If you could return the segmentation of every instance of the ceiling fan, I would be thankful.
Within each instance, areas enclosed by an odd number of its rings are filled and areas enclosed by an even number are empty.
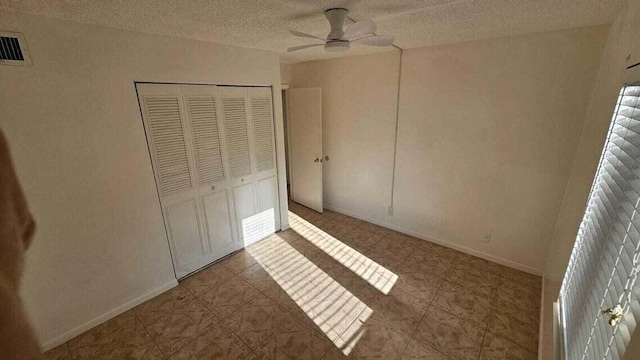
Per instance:
[[[344,30],[344,22],[348,14],[348,10],[343,8],[332,8],[325,11],[325,15],[331,25],[331,30],[326,39],[311,34],[295,31],[289,31],[295,36],[320,40],[324,42],[322,43],[294,46],[287,49],[288,53],[312,47],[323,46],[326,51],[335,52],[345,51],[349,49],[351,44],[359,44],[371,46],[389,46],[393,45],[394,35],[375,35],[376,25],[370,20],[363,20],[353,23]]]

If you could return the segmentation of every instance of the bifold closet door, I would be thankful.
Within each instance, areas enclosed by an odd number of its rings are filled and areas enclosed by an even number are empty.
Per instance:
[[[166,227],[169,239],[175,270],[179,278],[207,264],[209,260],[208,240],[202,226],[202,210],[198,201],[198,183],[192,151],[188,143],[190,129],[186,120],[187,116],[180,86],[142,84],[138,84],[137,89],[149,148]]]
[[[215,86],[193,85],[183,85],[181,88],[187,116],[187,124],[190,130],[188,142],[192,149],[194,163],[196,171],[198,204],[201,210],[202,227],[208,241],[209,256],[211,261],[218,259],[242,247],[232,225],[234,221],[230,189],[228,180],[230,176],[227,170],[225,151],[224,132],[219,102],[219,89]]]
[[[238,236],[243,245],[248,245],[273,233],[280,227],[278,194],[276,186],[264,186],[273,179],[277,185],[271,90],[266,88],[234,87],[220,87],[221,101],[224,120],[233,198]]]
[[[250,108],[251,137],[253,145],[252,154],[254,154],[255,187],[257,196],[257,221],[260,225],[260,236],[264,237],[275,232],[280,227],[279,204],[277,179],[274,126],[271,88],[248,88],[248,97]]]
[[[271,95],[270,89],[195,85],[136,84],[157,186],[177,277],[181,278],[230,253],[271,234],[280,227]]]
[[[155,84],[138,84],[137,88],[149,147],[176,274],[181,278],[222,257],[242,247],[235,230],[231,195],[228,181],[229,177],[224,152],[224,131],[220,111],[218,88],[214,86],[190,86]]]

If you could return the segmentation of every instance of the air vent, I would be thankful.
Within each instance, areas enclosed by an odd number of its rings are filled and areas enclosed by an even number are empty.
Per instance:
[[[7,32],[0,32],[0,65],[8,65],[29,66],[31,63],[29,55],[23,35],[19,33]]]

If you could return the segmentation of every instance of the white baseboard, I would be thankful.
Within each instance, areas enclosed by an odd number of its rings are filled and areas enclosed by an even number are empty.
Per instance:
[[[365,221],[387,228],[427,241],[431,242],[460,251],[464,253],[478,257],[515,269],[539,276],[542,276],[542,271],[532,267],[515,262],[514,261],[497,256],[477,250],[461,245],[434,237],[427,234],[423,234],[412,230],[359,215],[343,209],[341,209],[325,203],[323,208],[337,212]]]
[[[117,307],[91,320],[68,331],[52,339],[47,341],[42,344],[43,351],[49,350],[64,343],[85,332],[121,314],[150,299],[178,285],[177,279],[176,281],[175,279],[143,295]]]

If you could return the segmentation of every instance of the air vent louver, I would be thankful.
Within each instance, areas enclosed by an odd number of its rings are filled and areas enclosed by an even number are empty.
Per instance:
[[[24,57],[20,46],[18,38],[14,37],[8,37],[0,36],[0,59],[5,60],[9,60],[24,61]]]
[[[4,32],[0,32],[0,64],[7,65],[18,65],[27,66],[31,64],[23,34],[18,33]]]

